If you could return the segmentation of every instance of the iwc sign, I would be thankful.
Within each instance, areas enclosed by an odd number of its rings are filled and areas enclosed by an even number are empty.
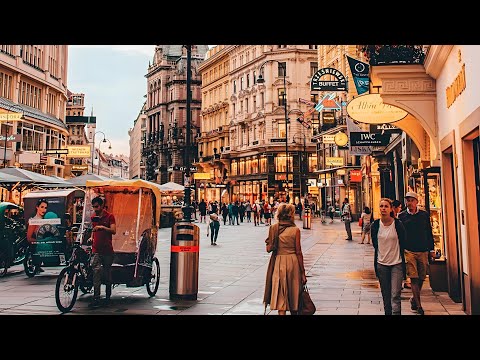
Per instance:
[[[311,90],[326,91],[347,91],[347,84],[345,76],[341,72],[334,68],[321,68],[314,74],[311,80]],[[328,76],[327,75],[331,75],[327,77],[329,78],[333,77],[336,79],[334,80],[321,79]]]

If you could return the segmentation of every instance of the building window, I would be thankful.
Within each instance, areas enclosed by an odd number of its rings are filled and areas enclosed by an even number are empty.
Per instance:
[[[12,100],[12,76],[2,72],[0,72],[0,96],[8,99]]]
[[[243,159],[240,159],[239,164],[239,175],[244,175],[245,173],[245,159],[241,158]]]
[[[317,156],[315,155],[310,154],[309,158],[308,159],[308,169],[310,173],[311,173],[317,170],[318,166],[317,160]]]
[[[228,99],[228,84],[225,84],[225,98]]]
[[[233,115],[235,118],[236,114],[236,104],[235,103],[231,104],[233,105]]]
[[[285,92],[285,90],[284,88],[280,88],[279,90],[278,88],[278,105],[280,106],[284,106],[285,102],[284,96]]]
[[[286,172],[287,166],[286,167],[287,161],[287,157],[283,154],[277,154],[275,158],[275,171],[278,172]],[[292,171],[293,163],[293,157],[289,154],[288,159],[289,171]]]
[[[259,158],[255,157],[251,160],[251,173],[253,174],[257,174],[259,173],[258,164],[258,159]]]
[[[286,48],[287,48],[287,45],[277,45],[279,49]]]
[[[252,111],[255,112],[256,110],[256,96],[253,96],[253,107]]]
[[[248,89],[250,86],[250,77],[248,73],[246,76],[246,85]]]
[[[247,175],[252,173],[251,170],[251,164],[252,162],[250,158],[247,158],[245,162],[245,174]]]
[[[280,138],[284,138],[286,137],[285,124],[284,122],[279,122],[278,125],[278,137]]]
[[[245,98],[245,111],[248,115],[249,112],[248,103],[248,98]]]
[[[264,94],[263,91],[260,95],[260,103],[261,101],[260,105],[260,109],[263,109],[264,107]]]
[[[316,62],[310,62],[310,76],[313,76],[318,70],[318,63]]]
[[[231,175],[233,176],[237,175],[237,161],[235,160],[233,160],[231,164]]]
[[[317,49],[318,45],[309,45],[309,49]]]
[[[260,173],[266,173],[267,171],[267,160],[266,156],[261,156],[260,161]]]
[[[253,71],[253,84],[256,84],[256,71]]]
[[[245,78],[241,77],[241,88],[239,89],[243,90],[244,86],[244,79]]]
[[[240,102],[240,113],[243,113],[243,108],[244,110],[243,105],[244,104],[243,100]]]
[[[236,80],[234,80],[233,83],[233,94],[236,94]]]
[[[286,62],[282,62],[278,63],[278,77],[281,77],[286,76]]]

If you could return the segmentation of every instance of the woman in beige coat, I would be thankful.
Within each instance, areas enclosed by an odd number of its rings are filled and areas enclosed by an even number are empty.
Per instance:
[[[300,229],[295,225],[294,220],[295,208],[293,204],[287,204],[283,203],[279,205],[277,212],[278,223],[274,224],[269,230],[269,235],[266,241],[266,251],[272,253],[266,277],[264,298],[265,308],[269,304],[271,310],[278,310],[278,315],[286,315],[286,311],[290,311],[291,314],[296,314],[298,307],[300,294],[304,285],[307,281],[304,267],[303,258],[300,241]]]

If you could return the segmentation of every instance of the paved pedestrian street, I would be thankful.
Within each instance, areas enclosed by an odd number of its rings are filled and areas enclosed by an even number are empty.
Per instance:
[[[266,254],[264,241],[268,233],[268,227],[263,225],[256,227],[251,223],[229,226],[221,224],[217,246],[211,246],[206,224],[199,224],[201,232],[198,300],[194,301],[169,301],[170,229],[160,229],[157,250],[161,271],[160,287],[155,297],[149,298],[145,287],[128,288],[123,285],[113,288],[111,305],[92,310],[87,307],[92,295],[83,295],[79,291],[79,297],[70,315],[88,314],[131,315],[262,315],[265,311],[262,303],[266,270],[270,254]],[[383,308],[379,286],[373,271],[373,259],[374,251],[372,245],[360,244],[360,227],[352,223],[354,241],[347,241],[343,223],[336,219],[334,224],[322,224],[317,217],[312,223],[312,230],[303,230],[301,221],[296,221],[301,230],[304,258],[310,294],[317,308],[316,315],[383,315]],[[21,266],[14,266],[0,282],[0,315],[45,314],[51,315],[60,313],[56,306],[54,294],[56,277],[62,268],[46,268],[44,272],[30,279],[26,276]],[[422,291],[422,303],[426,315],[464,315],[460,304],[454,303],[445,292],[432,292],[427,280]],[[403,289],[402,294],[402,315],[414,315],[409,306],[410,289]],[[270,311],[267,307],[267,314],[276,315],[278,311]],[[102,284],[102,297],[105,288]]]

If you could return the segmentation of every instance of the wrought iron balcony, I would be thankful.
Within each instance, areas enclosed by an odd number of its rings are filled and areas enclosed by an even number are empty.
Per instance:
[[[366,57],[371,65],[386,65],[409,64],[423,64],[426,56],[425,47],[424,45],[364,45],[360,48]]]

